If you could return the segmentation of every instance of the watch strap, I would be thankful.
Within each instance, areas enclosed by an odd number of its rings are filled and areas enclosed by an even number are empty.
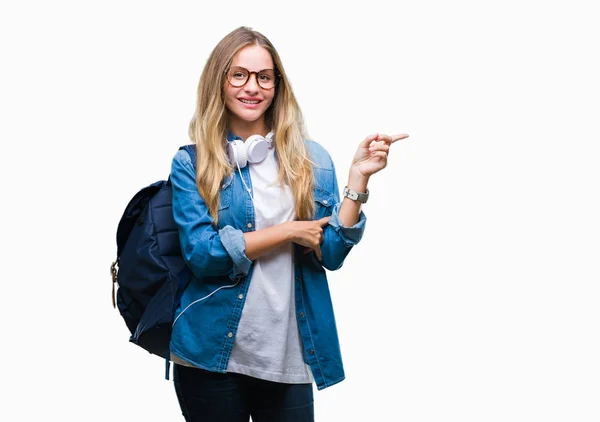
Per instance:
[[[361,202],[362,203],[366,203],[368,199],[369,195],[369,191],[367,188],[365,193],[358,192],[348,188],[349,187],[345,186],[343,192],[343,196],[355,201]]]

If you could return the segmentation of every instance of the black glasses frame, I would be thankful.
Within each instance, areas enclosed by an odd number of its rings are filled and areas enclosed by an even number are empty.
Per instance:
[[[255,79],[257,83],[261,89],[270,90],[275,88],[281,75],[274,69],[263,69],[254,72],[247,69],[241,66],[234,66],[226,70],[225,73],[227,82],[233,87],[237,88],[241,88],[245,86],[248,82],[253,74],[255,75]],[[230,80],[229,74],[232,69],[240,69],[244,71],[248,74],[246,81],[241,85],[234,85]],[[264,88],[261,83],[258,77],[260,73],[265,71],[273,71],[274,77],[274,83],[273,87],[269,88]]]

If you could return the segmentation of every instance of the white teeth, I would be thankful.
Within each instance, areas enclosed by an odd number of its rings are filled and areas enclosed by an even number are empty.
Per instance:
[[[251,100],[240,99],[241,102],[248,104],[257,104],[260,102],[257,100],[249,101]]]

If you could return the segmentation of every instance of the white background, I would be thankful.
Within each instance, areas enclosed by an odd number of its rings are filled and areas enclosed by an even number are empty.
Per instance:
[[[187,126],[194,109],[198,77],[213,46],[230,31],[245,24],[266,34],[278,49],[305,116],[310,135],[331,151],[342,187],[356,146],[367,134],[407,132],[411,137],[392,146],[388,168],[371,179],[366,235],[340,270],[329,275],[347,376],[343,383],[315,393],[317,421],[578,421],[600,421],[599,257],[600,105],[599,25],[591,1],[476,1],[348,2],[214,1],[5,1],[0,8],[0,80],[2,207],[2,421],[182,421],[171,381],[164,380],[164,362],[127,342],[129,333],[112,304],[109,267],[116,254],[116,226],[129,198],[142,187],[167,176],[176,147],[187,142]]]

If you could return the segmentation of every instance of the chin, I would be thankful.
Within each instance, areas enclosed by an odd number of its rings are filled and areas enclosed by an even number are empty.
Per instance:
[[[249,112],[247,110],[243,110],[236,113],[235,112],[236,116],[242,120],[249,122],[253,122],[259,119],[264,115],[264,111],[260,111],[256,110]]]

